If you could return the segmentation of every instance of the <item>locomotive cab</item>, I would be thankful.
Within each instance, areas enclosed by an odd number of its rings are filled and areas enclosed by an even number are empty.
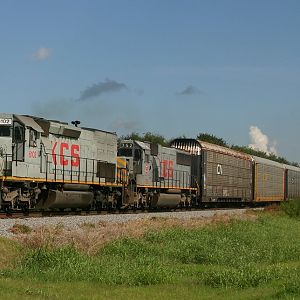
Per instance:
[[[12,115],[6,114],[1,114],[0,117],[0,176],[1,176],[5,175],[6,171],[6,170],[10,164],[9,170],[10,168],[11,170],[11,162],[12,158],[11,156],[12,146],[13,120]]]
[[[31,165],[39,165],[39,162],[31,159],[37,159],[39,155],[40,141],[40,132],[43,130],[34,122],[30,121],[29,117],[5,114],[0,114],[0,156],[2,161],[0,171],[2,175],[9,176],[21,176],[24,174],[18,174],[17,169],[14,167],[18,165],[18,162],[27,164],[26,169],[31,169]]]
[[[123,140],[120,144],[118,151],[118,157],[126,157],[128,170],[131,175],[131,179],[135,181],[140,180],[148,174],[152,167],[152,160],[150,146],[148,143],[138,141],[128,140]],[[152,178],[147,179],[152,181]]]
[[[2,177],[1,184],[1,206],[10,208],[25,207],[29,208],[31,205],[30,201],[37,196],[30,194],[29,190],[33,190],[30,186],[34,180],[36,178],[40,176],[40,133],[43,130],[30,117],[11,114],[0,114],[0,176]],[[34,178],[25,183],[21,178],[24,177],[29,177]],[[33,183],[35,187],[37,185]],[[36,187],[34,190],[38,190]]]

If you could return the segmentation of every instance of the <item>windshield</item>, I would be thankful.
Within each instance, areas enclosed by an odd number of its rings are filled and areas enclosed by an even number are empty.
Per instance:
[[[131,157],[133,156],[132,151],[132,149],[130,148],[122,148],[118,150],[118,156]]]
[[[1,126],[0,124],[0,137],[10,137],[11,135],[11,127],[9,126]]]

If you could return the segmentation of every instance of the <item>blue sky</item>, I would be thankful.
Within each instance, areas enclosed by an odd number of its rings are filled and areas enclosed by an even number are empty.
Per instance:
[[[200,132],[212,133],[234,144],[264,146],[268,151],[275,148],[278,154],[290,160],[300,162],[299,118],[300,102],[300,1],[235,0],[185,1],[170,0],[102,1],[57,0],[47,1],[25,1],[1,0],[0,5],[0,79],[1,111],[35,115],[67,121],[79,119],[83,126],[102,129],[124,134],[136,131],[143,133],[149,131],[162,134],[169,138],[184,135],[194,137]]]

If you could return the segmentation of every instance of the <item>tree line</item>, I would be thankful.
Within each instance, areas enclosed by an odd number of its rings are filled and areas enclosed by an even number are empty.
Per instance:
[[[282,156],[278,156],[272,153],[268,154],[264,151],[253,149],[247,146],[231,145],[226,141],[224,139],[208,133],[199,133],[196,138],[196,139],[218,145],[225,147],[248,154],[272,160],[280,163],[292,165],[298,167],[300,167],[299,163],[295,162],[291,162]],[[136,132],[132,132],[132,133],[121,137],[121,139],[136,140],[140,141],[153,143],[168,147],[170,145],[171,139],[168,139],[162,135],[154,133],[148,132],[141,134]],[[181,136],[177,138],[186,138],[185,136]]]

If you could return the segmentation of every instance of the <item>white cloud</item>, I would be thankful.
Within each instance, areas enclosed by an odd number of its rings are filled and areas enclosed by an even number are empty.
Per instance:
[[[262,151],[268,154],[274,153],[273,154],[277,155],[277,150],[276,148],[277,144],[276,140],[271,143],[270,144],[268,136],[261,131],[257,126],[250,126],[249,133],[251,141],[251,144],[249,144],[249,147],[253,149]]]
[[[37,50],[37,51],[33,56],[33,57],[35,60],[42,61],[48,59],[52,54],[53,53],[53,49],[49,48],[42,47]]]

